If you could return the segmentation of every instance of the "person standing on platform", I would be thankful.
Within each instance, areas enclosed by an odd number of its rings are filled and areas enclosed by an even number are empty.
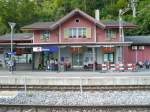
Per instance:
[[[13,62],[13,69],[15,72],[16,68],[16,61],[14,57]]]
[[[55,71],[58,71],[58,60],[56,58],[54,62],[54,67]]]

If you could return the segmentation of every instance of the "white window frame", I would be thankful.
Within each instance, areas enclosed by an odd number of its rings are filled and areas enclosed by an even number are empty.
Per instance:
[[[85,28],[85,29],[87,33],[86,27],[76,27],[72,27],[70,28],[69,29],[69,38],[71,36],[73,38],[74,35],[72,34],[74,33],[73,30],[74,29],[76,29],[76,38],[79,38],[79,28],[81,31],[81,35],[83,39],[83,29]],[[70,34],[70,29],[71,31],[71,35]]]

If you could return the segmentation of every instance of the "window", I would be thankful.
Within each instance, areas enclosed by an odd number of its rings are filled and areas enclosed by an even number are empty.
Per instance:
[[[109,39],[116,38],[116,32],[113,30],[108,29],[107,31],[106,29],[106,37]]]
[[[69,29],[69,38],[72,38],[72,29]]]
[[[83,33],[82,28],[79,28],[78,31],[78,35],[80,39],[83,35]]]
[[[77,29],[76,28],[72,28],[72,36],[74,39],[77,35]]]
[[[47,41],[48,39],[49,41],[50,36],[50,32],[48,31],[43,31],[41,35],[41,40]]]
[[[92,48],[88,48],[88,50],[87,48],[88,52],[92,52]]]
[[[86,28],[81,29],[83,30],[83,38],[86,38]]]
[[[87,30],[86,28],[70,28],[69,31],[69,37],[72,38],[86,38]]]
[[[114,63],[114,53],[105,53],[104,56],[104,63],[111,62],[109,63]]]
[[[75,21],[77,22],[75,23],[79,23],[80,21],[78,17]]]

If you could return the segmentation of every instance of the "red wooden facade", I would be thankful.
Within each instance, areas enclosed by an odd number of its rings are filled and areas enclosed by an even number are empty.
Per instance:
[[[103,54],[106,53],[114,53],[114,57],[115,56],[122,54],[118,50],[119,47],[124,49],[123,51],[123,55],[124,59],[122,61],[124,60],[124,63],[134,63],[137,61],[143,61],[148,58],[149,60],[150,58],[149,52],[150,47],[146,45],[145,49],[135,51],[131,49],[132,42],[130,41],[126,41],[122,42],[119,33],[119,22],[111,23],[111,24],[104,22],[100,20],[99,21],[83,12],[77,9],[76,9],[71,12],[59,20],[55,22],[51,23],[47,23],[47,25],[44,24],[46,23],[36,23],[22,27],[23,30],[28,30],[32,31],[34,35],[33,42],[34,45],[55,45],[59,46],[64,45],[71,46],[75,45],[86,46],[90,45],[91,46],[100,45],[98,46],[100,47],[95,49],[100,49]],[[84,39],[83,37],[78,35],[78,37],[71,37],[70,39],[70,35],[68,32],[66,37],[66,28],[68,31],[72,28],[86,28],[86,36]],[[41,36],[44,31],[48,31],[50,34],[49,33],[49,38],[47,40],[43,40],[42,41]],[[123,24],[123,28],[134,28],[137,26],[136,25],[125,23],[127,24]],[[109,33],[114,36],[112,37],[108,38],[108,33]],[[71,48],[70,52],[77,52],[73,50],[75,48]],[[108,48],[106,46],[112,46]],[[102,55],[98,55],[102,57],[104,56]],[[109,32],[109,30],[111,31],[113,32]],[[115,62],[118,63],[118,61]],[[79,35],[79,30],[78,33]]]

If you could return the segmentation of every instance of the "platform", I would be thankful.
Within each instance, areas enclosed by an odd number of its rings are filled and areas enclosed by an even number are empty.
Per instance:
[[[6,71],[0,71],[0,85],[25,85],[23,84],[30,85],[150,85],[150,72],[111,72],[107,73],[93,72],[59,72],[61,73],[55,72],[43,72],[33,71],[35,72],[29,71],[24,72],[22,71],[18,72],[18,71],[11,74],[10,72]]]

